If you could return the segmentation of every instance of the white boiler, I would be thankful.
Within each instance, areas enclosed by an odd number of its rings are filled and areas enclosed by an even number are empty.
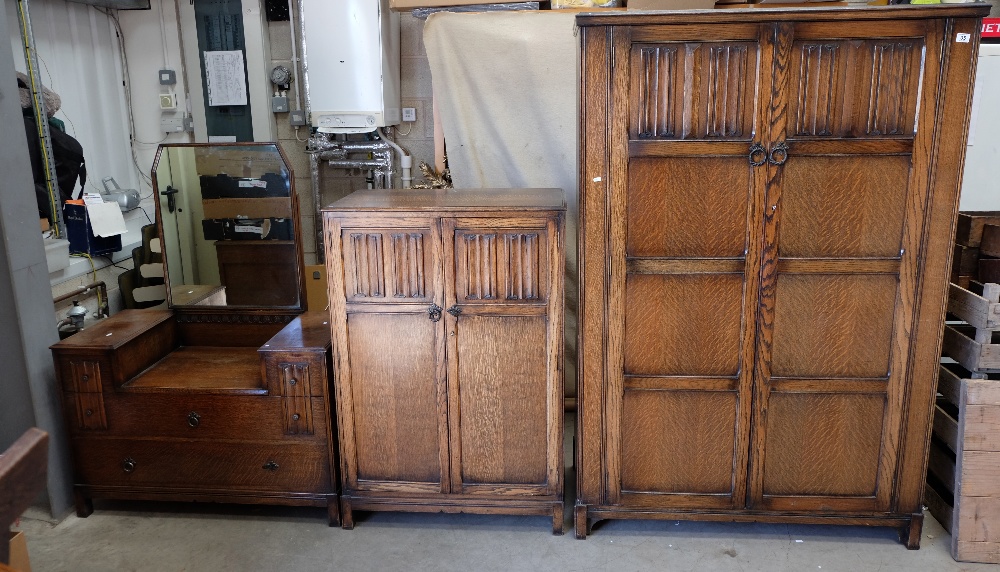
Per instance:
[[[304,51],[305,84],[311,124],[322,133],[362,133],[400,123],[399,15],[389,9],[389,0],[299,0]]]

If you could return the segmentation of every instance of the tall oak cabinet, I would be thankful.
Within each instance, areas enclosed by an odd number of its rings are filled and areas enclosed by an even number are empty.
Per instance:
[[[430,190],[359,191],[323,209],[342,471],[342,522],[345,529],[353,526],[353,510],[376,510],[551,515],[555,533],[563,532],[563,381],[562,377],[564,197],[559,189],[510,189]]]
[[[659,518],[881,525],[902,528],[908,547],[919,547],[923,486],[954,225],[983,4],[971,7],[739,10],[676,14],[671,13],[580,15],[577,21],[582,30],[580,310],[577,537],[587,536],[589,523],[606,518]]]

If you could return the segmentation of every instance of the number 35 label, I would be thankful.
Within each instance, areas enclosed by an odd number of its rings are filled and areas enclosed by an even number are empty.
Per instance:
[[[959,43],[969,43],[972,36],[968,33],[958,33],[956,36],[956,42]]]

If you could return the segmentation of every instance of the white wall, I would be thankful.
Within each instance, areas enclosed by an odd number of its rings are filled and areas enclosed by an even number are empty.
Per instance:
[[[1000,210],[1000,45],[992,44],[981,44],[978,64],[976,93],[973,105],[962,190],[960,200],[960,210],[967,211]]]

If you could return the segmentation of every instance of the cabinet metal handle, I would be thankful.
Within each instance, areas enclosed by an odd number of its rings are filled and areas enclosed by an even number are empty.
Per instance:
[[[190,427],[195,428],[199,426],[201,417],[197,412],[193,411],[187,415],[188,424]]]
[[[437,305],[432,303],[428,310],[427,309],[429,319],[433,322],[437,322],[441,319],[442,315],[442,308]]]
[[[122,465],[123,471],[126,473],[132,473],[136,469],[137,465],[136,461],[129,457],[123,460]]]
[[[457,318],[461,315],[462,311],[462,310],[457,304],[450,307],[447,311],[448,313]]]
[[[783,165],[786,161],[788,157],[788,144],[784,141],[777,144],[771,151],[767,159],[770,164],[778,166]]]
[[[271,460],[270,460],[261,467],[265,470],[272,471],[277,471],[279,467],[279,466],[275,461]]]
[[[767,160],[767,152],[764,146],[760,142],[756,142],[751,145],[748,156],[750,164],[755,167],[763,165]],[[759,155],[759,159],[754,158]]]

